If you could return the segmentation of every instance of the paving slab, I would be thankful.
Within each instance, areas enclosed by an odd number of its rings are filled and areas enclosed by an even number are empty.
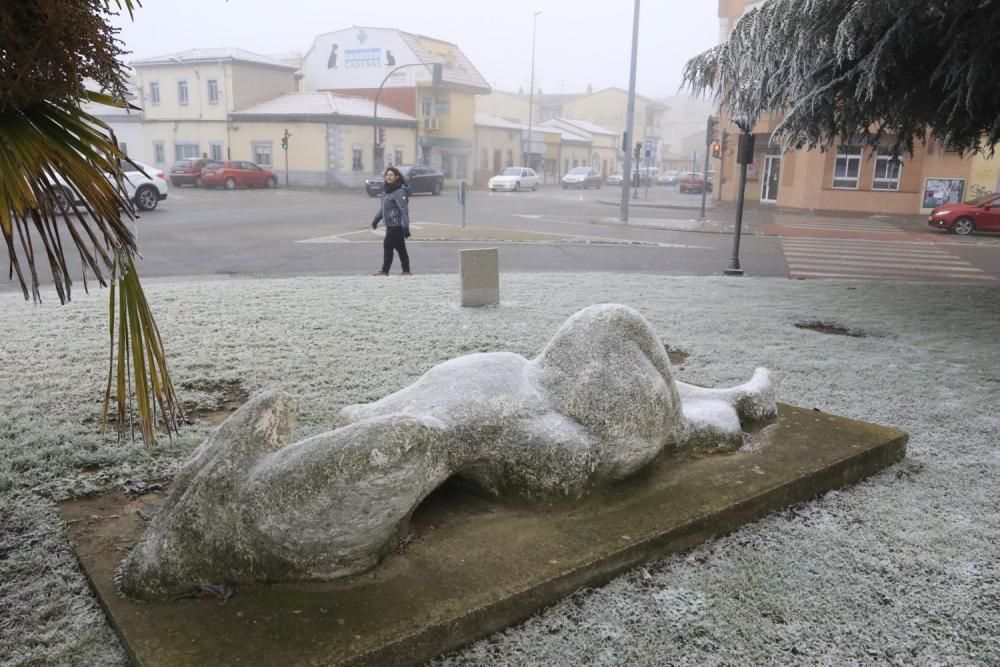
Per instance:
[[[117,596],[113,582],[115,568],[140,536],[143,518],[165,500],[163,492],[134,497],[118,493],[69,501],[59,506],[72,547],[130,657],[137,665],[412,665],[525,619],[581,588],[599,585],[652,558],[687,549],[779,509],[857,481],[895,463],[905,455],[907,434],[899,430],[781,404],[777,421],[749,435],[742,451],[699,458],[662,456],[641,474],[580,502],[532,507],[511,506],[478,496],[455,480],[428,497],[413,515],[411,535],[376,568],[364,574],[335,582],[287,583],[241,587],[230,599],[195,598],[159,603],[134,603]]]

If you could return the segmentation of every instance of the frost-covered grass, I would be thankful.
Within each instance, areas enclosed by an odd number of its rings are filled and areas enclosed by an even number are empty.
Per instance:
[[[781,401],[899,427],[911,433],[908,458],[883,474],[755,523],[685,554],[652,563],[600,589],[583,591],[518,626],[437,661],[439,665],[684,664],[1000,664],[1000,364],[996,341],[1000,323],[1000,291],[979,286],[692,278],[634,275],[503,275],[503,307],[461,310],[455,276],[313,279],[156,284],[146,287],[170,354],[171,369],[184,399],[207,405],[214,399],[204,388],[238,380],[248,391],[281,386],[298,399],[300,437],[336,426],[336,412],[346,404],[375,399],[407,384],[437,362],[468,352],[508,350],[533,357],[568,315],[592,303],[619,302],[634,306],[650,320],[666,343],[691,355],[677,377],[713,387],[745,382],[757,365],[774,370]],[[124,664],[125,656],[76,565],[53,507],[54,500],[114,486],[125,480],[167,477],[210,430],[197,424],[151,451],[96,432],[106,369],[106,294],[99,293],[60,308],[53,294],[43,306],[25,305],[17,294],[0,296],[0,598],[0,664]],[[869,334],[864,338],[825,335],[792,326],[802,321],[822,321]]]

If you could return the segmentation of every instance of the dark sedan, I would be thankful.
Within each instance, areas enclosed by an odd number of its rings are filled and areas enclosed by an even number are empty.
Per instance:
[[[404,177],[412,193],[428,193],[434,195],[440,195],[444,186],[444,174],[426,165],[401,165],[397,167]],[[382,195],[384,180],[380,177],[365,180],[365,191],[371,197]]]

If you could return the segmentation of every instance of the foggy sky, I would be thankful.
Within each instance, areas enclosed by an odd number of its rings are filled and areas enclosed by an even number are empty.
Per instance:
[[[134,22],[125,12],[113,22],[123,29],[119,36],[131,54],[124,57],[126,61],[196,48],[237,47],[268,55],[296,51],[305,53],[316,35],[357,25],[399,29],[458,44],[491,85],[504,91],[528,90],[530,76],[532,13],[538,10],[535,85],[546,93],[582,92],[589,83],[596,90],[610,86],[628,87],[633,0],[321,0],[143,0],[143,6],[136,8]],[[718,42],[717,0],[641,0],[637,92],[656,98],[676,94],[680,81],[680,71],[686,60]]]

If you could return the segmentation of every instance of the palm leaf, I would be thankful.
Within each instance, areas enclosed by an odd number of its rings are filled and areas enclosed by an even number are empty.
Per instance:
[[[16,273],[26,299],[41,301],[39,263],[46,261],[61,303],[71,300],[73,283],[66,260],[65,250],[75,247],[85,270],[92,270],[101,286],[109,286],[105,274],[111,278],[110,305],[111,348],[104,411],[105,425],[110,407],[112,373],[117,376],[113,391],[117,404],[117,426],[120,438],[136,419],[145,443],[155,442],[157,405],[168,434],[176,430],[180,411],[167,368],[164,347],[141,286],[133,260],[138,248],[126,222],[136,215],[125,189],[121,161],[128,159],[119,152],[113,133],[102,121],[82,111],[75,100],[43,100],[28,105],[0,108],[0,226],[10,257],[11,277]],[[86,93],[85,98],[104,103],[125,104],[98,93]],[[60,204],[59,192],[68,195],[69,202]],[[128,409],[134,396],[135,410]]]

